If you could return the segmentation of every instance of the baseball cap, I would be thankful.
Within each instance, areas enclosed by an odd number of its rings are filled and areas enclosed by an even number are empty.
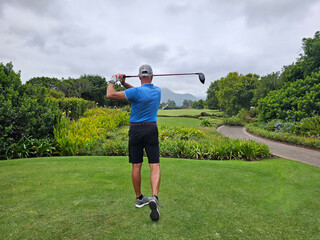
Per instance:
[[[150,65],[145,64],[143,65],[139,68],[139,77],[146,77],[151,76],[153,75],[153,71]]]

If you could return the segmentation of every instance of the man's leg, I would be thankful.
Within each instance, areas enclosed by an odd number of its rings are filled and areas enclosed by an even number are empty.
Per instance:
[[[151,172],[150,173],[150,179],[153,195],[154,195],[158,197],[159,190],[160,186],[161,175],[160,168],[160,163],[152,163],[150,164],[149,164]]]
[[[132,181],[133,185],[136,195],[136,197],[139,197],[141,194],[141,171],[142,163],[138,163],[136,164],[132,164]]]
[[[160,213],[158,207],[158,196],[160,185],[160,180],[161,176],[160,169],[160,163],[149,163],[151,172],[150,174],[150,178],[152,189],[153,195],[150,199],[149,204],[150,210],[151,208],[150,218],[154,221],[158,221],[160,217]]]

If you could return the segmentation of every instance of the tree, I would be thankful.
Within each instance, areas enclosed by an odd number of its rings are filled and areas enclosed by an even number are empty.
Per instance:
[[[302,46],[303,52],[297,60],[297,62],[287,66],[284,66],[282,70],[281,77],[283,82],[293,82],[299,79],[304,79],[309,76],[314,72],[318,72],[320,69],[320,32],[318,31],[314,34],[314,38],[303,38],[302,42]]]
[[[317,31],[314,36],[314,38],[303,38],[302,42],[302,49],[304,50],[304,54],[301,54],[299,59],[298,62],[302,62],[302,67],[304,75],[304,77],[309,76],[314,72],[318,72],[320,69],[320,31]]]
[[[98,75],[83,75],[79,78],[88,80],[91,84],[92,86],[91,91],[86,92],[82,93],[82,97],[87,100],[95,101],[99,106],[103,106],[106,105],[107,101],[106,96],[107,83],[105,78]]]
[[[207,93],[207,97],[206,100],[209,109],[218,109],[220,108],[218,99],[216,95],[216,94],[219,90],[218,81],[219,80],[212,82],[211,83],[206,93]]]
[[[186,108],[192,107],[193,100],[192,102],[192,100],[187,100],[186,98],[183,102],[183,105],[182,106]]]
[[[262,77],[261,78],[258,82],[255,90],[254,91],[254,96],[251,102],[253,106],[257,106],[259,98],[260,99],[266,97],[269,92],[275,90],[279,89],[283,86],[283,82],[281,78],[280,77],[280,72],[275,72],[266,75]]]
[[[159,109],[165,109],[167,105],[167,103],[166,102],[162,102],[161,104],[160,102]]]
[[[313,73],[305,79],[300,79],[296,81],[291,83],[287,83],[280,89],[275,91],[271,91],[265,98],[259,100],[258,104],[259,116],[260,119],[266,121],[273,119],[280,119],[288,121],[299,121],[304,118],[317,115],[320,115],[320,71],[317,73]]]
[[[218,85],[219,89],[216,93],[220,105],[225,112],[229,115],[236,115],[242,108],[249,109],[251,104],[252,99],[254,94],[254,90],[256,87],[259,77],[258,75],[249,73],[250,74],[244,75],[240,74],[240,75],[236,72],[232,72],[227,75],[227,77],[223,77],[218,81]]]
[[[81,98],[84,93],[91,92],[92,86],[88,79],[74,79],[70,78],[66,80],[64,80],[58,85],[57,89],[65,94],[66,97],[76,97]]]
[[[192,108],[199,109],[203,109],[205,104],[205,100],[204,102],[201,98],[199,101],[194,101],[192,105]]]
[[[57,89],[57,88],[61,82],[61,81],[56,78],[44,77],[44,76],[42,77],[36,77],[32,78],[25,83],[27,84],[31,84],[35,86],[41,86],[41,85],[47,88],[50,88]]]
[[[176,104],[175,101],[169,99],[168,98],[167,103],[168,108],[176,108]]]

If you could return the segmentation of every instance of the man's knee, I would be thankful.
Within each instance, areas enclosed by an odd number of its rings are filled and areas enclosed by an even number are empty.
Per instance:
[[[149,164],[150,168],[153,169],[160,169],[160,163],[153,163]]]
[[[142,163],[138,163],[136,164],[132,164],[132,169],[136,170],[140,170],[142,166]]]

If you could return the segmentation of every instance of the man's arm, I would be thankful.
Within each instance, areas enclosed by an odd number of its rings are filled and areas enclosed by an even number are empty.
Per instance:
[[[117,100],[126,100],[126,96],[124,92],[125,91],[116,91],[115,88],[115,84],[118,80],[123,81],[125,75],[124,74],[121,74],[117,75],[113,75],[107,87],[107,91],[106,96],[108,99]]]
[[[113,83],[109,83],[107,89],[107,93],[106,95],[108,99],[117,100],[126,100],[126,96],[124,92],[125,91],[121,91],[117,92],[115,89],[115,84]]]

